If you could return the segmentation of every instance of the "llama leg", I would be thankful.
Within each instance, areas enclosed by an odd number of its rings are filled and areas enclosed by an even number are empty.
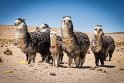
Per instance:
[[[53,58],[53,66],[55,66],[55,58]]]
[[[63,59],[63,53],[60,53],[60,63],[62,63]]]
[[[52,60],[52,57],[50,51],[49,51],[46,56],[47,56],[46,61],[48,63],[50,63],[50,60]]]
[[[104,65],[105,54],[104,53],[100,53],[99,56],[101,64],[101,66],[105,66]]]
[[[113,52],[109,52],[109,61],[111,61],[112,56]]]
[[[26,61],[28,61],[29,56],[27,52],[26,55]]]
[[[109,53],[109,48],[108,46],[104,59],[106,61],[107,58]]]
[[[33,55],[33,64],[35,62],[36,54],[35,52]]]
[[[99,58],[97,54],[94,54],[95,58],[95,62],[96,66],[99,66]]]
[[[86,54],[82,53],[84,54],[80,53],[80,67],[82,67],[83,63],[84,65],[85,59]]]
[[[28,65],[29,64],[30,64],[32,60],[31,57],[33,56],[29,55]]]
[[[73,60],[73,58],[69,57],[69,67],[71,67],[71,64]]]
[[[76,67],[79,67],[79,64],[80,60],[79,62],[80,57],[78,56],[76,57],[74,57],[74,62],[75,60]]]
[[[108,53],[106,53],[105,58],[105,62],[108,56]]]
[[[60,61],[61,57],[59,56],[62,54],[58,54],[57,57],[57,67],[61,66],[60,65]]]
[[[44,62],[45,60],[45,54],[42,54],[42,58],[41,62]]]
[[[82,59],[81,60],[80,67],[82,67],[85,61],[85,57]]]
[[[29,59],[28,64],[30,64],[33,59],[33,63],[35,60],[34,61],[36,54],[37,53],[28,53]]]

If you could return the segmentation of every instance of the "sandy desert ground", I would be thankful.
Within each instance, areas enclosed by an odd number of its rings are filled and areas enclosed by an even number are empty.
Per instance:
[[[43,63],[39,63],[39,62],[41,59],[40,54],[37,54],[36,61],[34,64],[30,65],[28,65],[26,61],[25,56],[21,51],[15,44],[15,30],[13,26],[0,26],[0,83],[124,83],[124,33],[112,33],[108,35],[112,35],[113,37],[116,41],[116,47],[115,51],[113,55],[112,61],[105,61],[105,67],[96,67],[94,61],[94,57],[92,53],[93,52],[91,52],[86,55],[86,60],[84,66],[81,68],[75,68],[75,64],[73,62],[72,66],[74,67],[70,68],[68,66],[68,57],[65,55],[64,57],[63,64],[58,68],[53,67],[51,64]],[[90,33],[88,33],[89,37],[92,38],[92,34]],[[10,53],[8,50],[8,53],[6,51],[7,47],[10,51]],[[32,29],[31,27],[29,31],[33,30]],[[8,54],[12,54],[13,55],[6,55]]]

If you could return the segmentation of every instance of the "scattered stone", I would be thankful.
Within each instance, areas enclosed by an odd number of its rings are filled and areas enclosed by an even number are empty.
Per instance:
[[[0,44],[0,47],[2,47],[4,46]]]
[[[95,70],[95,67],[92,67],[88,70]]]
[[[0,63],[4,62],[3,61],[1,56],[0,59]]]
[[[103,73],[107,73],[107,71],[105,70],[103,70]]]
[[[49,74],[52,76],[56,76],[56,73],[52,72]]]
[[[8,48],[4,51],[4,54],[8,55],[12,55],[12,51]]]
[[[104,69],[101,68],[97,69],[97,71],[104,71],[102,70]]]
[[[124,68],[119,68],[119,70],[122,70],[120,71],[124,70]]]

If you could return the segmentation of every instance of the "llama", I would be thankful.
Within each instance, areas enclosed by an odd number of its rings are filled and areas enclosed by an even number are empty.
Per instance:
[[[21,18],[18,18],[15,22],[16,29],[17,37],[16,35],[17,39],[16,38],[18,46],[22,51],[22,52],[26,54],[26,57],[29,65],[33,60],[33,64],[35,61],[36,54],[37,52],[40,53],[42,56],[42,61],[45,61],[45,57],[50,57],[50,49],[49,51],[50,45],[50,35],[45,33],[39,32],[41,33],[34,32],[30,32],[29,34],[27,26],[25,22],[25,19]],[[47,62],[49,62],[49,58],[47,58]]]
[[[62,41],[59,41],[57,34],[55,31],[51,31],[50,34],[50,42],[51,44],[50,49],[53,60],[53,66],[59,67],[60,63],[61,63],[63,58],[63,54],[62,47],[60,43]]]
[[[36,28],[36,32],[43,32],[50,33],[50,26],[49,28],[48,24],[42,24],[41,26]]]
[[[91,42],[91,50],[94,54],[95,58],[95,62],[96,66],[99,66],[99,59],[101,63],[101,66],[104,66],[104,61],[108,54],[109,54],[110,58],[108,59],[111,60],[112,55],[114,51],[115,47],[114,41],[112,37],[110,36],[105,36],[103,32],[102,25],[97,25],[94,30],[94,36]]]
[[[68,58],[69,56],[69,67],[71,67],[71,64],[74,58],[74,60],[77,68],[78,67],[82,67],[83,64],[85,60],[85,56],[90,44],[90,43],[89,39],[87,35],[83,33],[77,33],[79,32],[75,33],[77,32],[74,33],[73,28],[73,24],[70,16],[65,16],[64,18],[63,16],[62,25],[62,41],[64,44],[66,50],[65,53],[66,51]]]

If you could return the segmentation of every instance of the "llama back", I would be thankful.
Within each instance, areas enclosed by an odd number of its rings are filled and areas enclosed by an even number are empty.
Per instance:
[[[107,35],[105,35],[105,39],[108,43],[110,52],[111,51],[114,51],[115,49],[115,45],[114,40],[111,36]]]
[[[38,51],[42,50],[46,51],[45,50],[50,48],[50,35],[48,33],[40,32],[30,32],[30,37],[31,35],[30,40],[31,42],[29,43],[34,43],[29,45],[33,45],[34,50],[35,49],[38,49]]]
[[[81,47],[81,49],[83,52],[88,50],[90,45],[90,41],[88,35],[84,33],[80,32],[76,32],[73,34],[75,34],[78,41]]]

